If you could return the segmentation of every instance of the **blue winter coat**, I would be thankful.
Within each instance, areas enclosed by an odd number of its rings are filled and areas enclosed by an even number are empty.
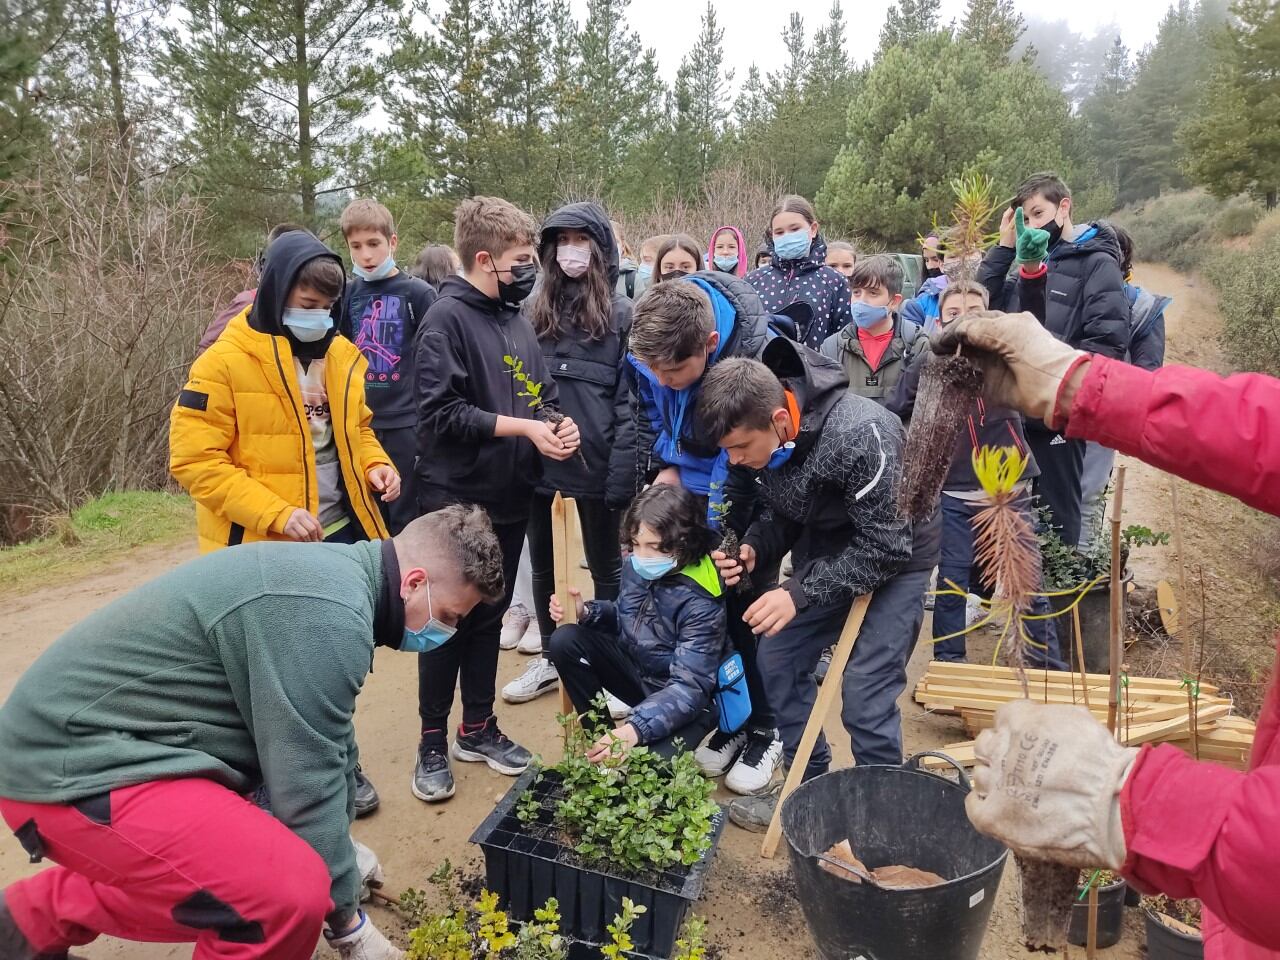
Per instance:
[[[1134,365],[1150,371],[1156,370],[1163,366],[1165,352],[1166,338],[1164,313],[1172,298],[1146,291],[1139,287],[1126,283],[1125,292],[1131,308],[1130,328],[1129,361]]]
[[[708,556],[696,564],[652,582],[639,576],[629,562],[624,564],[618,601],[593,600],[587,604],[582,624],[617,636],[619,648],[634,662],[646,698],[634,707],[630,720],[642,745],[660,741],[694,720],[711,703],[719,667],[729,652],[722,587],[713,560]]]
[[[839,331],[851,320],[850,289],[846,277],[825,265],[826,245],[820,233],[815,238],[806,257],[789,261],[778,261],[771,236],[766,243],[773,258],[772,265],[752,271],[745,279],[756,289],[767,313],[777,314],[796,302],[808,303],[814,313],[807,329],[798,331],[797,341],[817,352],[827,337]]]
[[[924,282],[915,298],[905,301],[900,312],[903,319],[931,332],[940,313],[939,299],[948,282],[946,277],[933,277]]]

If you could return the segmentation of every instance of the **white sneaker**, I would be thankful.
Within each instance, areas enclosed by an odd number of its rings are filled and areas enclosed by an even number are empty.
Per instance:
[[[754,735],[748,738],[746,745],[723,782],[726,788],[741,795],[753,795],[767,790],[773,780],[774,772],[782,757],[783,744],[774,731],[770,739]]]
[[[503,687],[502,698],[509,703],[521,703],[530,701],[557,688],[559,683],[558,673],[554,665],[542,656],[530,661],[528,668],[522,675]]]
[[[513,604],[508,611],[500,635],[500,649],[506,650],[515,649],[527,632],[533,619],[527,608],[522,604]]]
[[[732,735],[727,735],[717,729],[710,738],[697,748],[694,753],[695,760],[705,776],[713,778],[724,775],[734,764],[747,742],[747,734],[745,730]]]
[[[988,615],[988,608],[983,605],[982,597],[972,594],[967,594],[966,599],[966,616],[965,621],[966,627],[970,627],[982,620]]]
[[[526,655],[540,655],[544,652],[542,638],[538,624],[534,621],[515,647],[519,653]]]
[[[631,716],[633,709],[632,707],[606,690],[605,693],[608,704],[608,708],[611,718],[616,721],[623,720]]]

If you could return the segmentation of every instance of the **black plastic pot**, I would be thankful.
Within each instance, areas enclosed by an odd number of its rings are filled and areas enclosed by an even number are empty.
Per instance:
[[[1078,607],[1081,621],[1081,633],[1086,672],[1095,673],[1108,673],[1110,668],[1110,577],[1101,580],[1085,594]],[[1053,619],[1058,639],[1061,658],[1073,666],[1077,664],[1072,616],[1067,612]],[[1062,609],[1071,603],[1074,597],[1052,597],[1051,602],[1055,610]],[[1133,572],[1126,572],[1122,588],[1127,591],[1134,578]]]
[[[1098,889],[1098,916],[1096,945],[1100,948],[1110,947],[1118,943],[1122,935],[1127,884],[1123,879]],[[1079,946],[1087,946],[1089,904],[1087,895],[1081,900],[1077,889],[1077,898],[1073,903],[1067,937],[1069,943]]]
[[[1145,918],[1148,960],[1204,960],[1204,947],[1200,936],[1191,937],[1161,922],[1152,908],[1144,908]]]
[[[957,764],[961,784],[918,769],[918,758],[929,754],[918,754],[902,766],[859,766],[829,773],[800,785],[783,805],[781,819],[802,909],[818,949],[827,960],[921,960],[974,960],[978,956],[1008,853],[1003,845],[976,832],[965,815],[964,800],[970,784]],[[943,885],[919,890],[889,890],[835,876],[821,869],[819,855],[846,838],[868,868],[900,864],[934,872],[948,879]]]
[[[532,768],[520,777],[469,839],[485,853],[487,889],[499,895],[500,904],[513,920],[527,920],[552,896],[559,901],[561,933],[572,939],[595,943],[608,940],[607,925],[621,912],[623,897],[647,908],[629,931],[639,956],[669,957],[691,904],[698,899],[724,824],[723,810],[713,819],[711,845],[693,867],[675,867],[640,880],[604,865],[585,866],[559,838],[559,831],[551,822],[554,804],[549,795],[559,786],[559,775],[550,770],[542,770],[543,780],[532,789],[542,802],[537,820],[526,825],[515,816],[515,804],[540,772]]]
[[[1124,902],[1126,907],[1136,907],[1141,905],[1142,894],[1136,888],[1126,886],[1126,890]]]

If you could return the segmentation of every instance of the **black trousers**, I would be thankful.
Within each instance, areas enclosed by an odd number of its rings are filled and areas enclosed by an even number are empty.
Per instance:
[[[595,599],[617,600],[621,571],[621,557],[619,531],[622,513],[607,508],[603,499],[580,498],[576,502],[586,559],[591,572]],[[534,605],[545,652],[555,626],[548,609],[550,597],[554,591],[554,548],[552,532],[552,510],[553,496],[535,493],[532,498],[528,534]]]
[[[1038,496],[1040,504],[1048,507],[1051,515],[1050,522],[1067,545],[1074,547],[1079,541],[1081,526],[1082,498],[1082,479],[1086,441],[1066,438],[1063,433],[1050,430],[1040,421],[1029,419],[1025,421],[1026,438],[1040,470],[1040,476],[1033,481],[1033,493]]]
[[[581,714],[592,708],[592,702],[605,688],[632,707],[645,700],[641,677],[635,663],[621,649],[615,635],[587,626],[568,624],[558,628],[551,637],[548,653],[577,712]],[[718,722],[713,708],[708,707],[692,720],[662,740],[645,745],[656,753],[669,758],[682,750],[693,750]],[[613,729],[607,714],[595,722],[598,730]]]
[[[434,650],[419,655],[419,710],[424,738],[433,738],[438,742],[444,742],[456,686],[460,683],[464,724],[480,724],[493,714],[502,617],[510,604],[528,521],[521,521],[493,525],[502,552],[505,589],[503,597],[495,604],[479,604],[459,622],[457,632],[449,642]],[[448,504],[440,502],[422,504],[424,514]]]
[[[390,459],[401,479],[401,494],[394,502],[387,503],[377,499],[380,510],[392,536],[396,536],[410,522],[419,516],[415,493],[414,473],[416,458],[416,427],[410,427],[375,430],[376,437]]]

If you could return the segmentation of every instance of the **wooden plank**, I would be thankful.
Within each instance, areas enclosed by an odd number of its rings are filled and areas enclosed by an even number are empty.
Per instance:
[[[562,624],[577,623],[576,604],[569,593],[572,572],[579,559],[572,535],[572,527],[569,521],[570,512],[576,513],[576,502],[571,498],[565,498],[557,491],[552,504],[552,522],[554,585],[557,598],[564,613]],[[560,706],[562,715],[573,713],[573,706],[563,683],[560,685]],[[566,727],[565,733],[566,743],[569,732]]]
[[[977,699],[989,699],[995,702],[1007,702],[1024,698],[1021,686],[1015,682],[985,681],[981,684],[931,683],[918,685],[914,697],[918,703],[954,703],[956,698],[968,700]],[[1026,698],[1036,702],[1069,703],[1084,703],[1086,699],[1081,688],[1051,686],[1047,688],[1030,688]],[[1186,710],[1185,692],[1173,691],[1154,693],[1139,691],[1125,698],[1129,705],[1154,705],[1178,703]],[[1199,699],[1214,702],[1227,702],[1221,698],[1204,695]],[[1105,693],[1106,687],[1089,688],[1093,691]]]
[[[932,661],[923,679],[927,681],[934,677],[947,677],[1017,679],[1017,675],[1011,668],[986,664],[955,663],[939,661]],[[1071,686],[1073,673],[1063,671],[1049,671],[1038,669],[1027,669],[1026,674],[1030,685],[1046,683]],[[1180,680],[1154,677],[1132,676],[1128,679],[1130,690],[1152,688],[1173,688],[1181,690]],[[1085,675],[1086,681],[1092,686],[1109,684],[1109,674],[1090,673]],[[1201,683],[1200,689],[1202,694],[1217,694],[1219,687],[1209,683]],[[1079,673],[1075,675],[1075,683],[1079,684]]]

